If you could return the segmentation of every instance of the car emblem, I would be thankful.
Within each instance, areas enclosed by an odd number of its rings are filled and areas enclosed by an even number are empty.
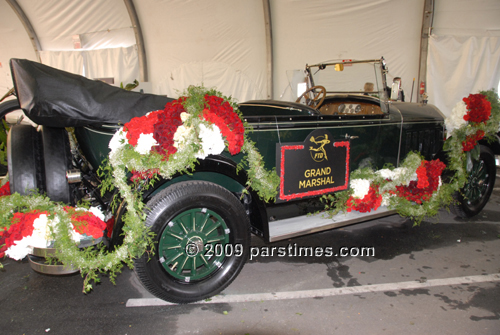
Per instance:
[[[309,149],[312,159],[316,162],[321,162],[328,159],[326,151],[324,147],[331,142],[328,138],[328,134],[324,134],[323,136],[316,136],[316,138],[313,136],[310,137],[310,142],[314,143],[317,147],[311,146],[310,145]]]

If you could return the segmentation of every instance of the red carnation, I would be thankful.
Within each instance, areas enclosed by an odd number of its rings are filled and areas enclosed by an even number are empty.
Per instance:
[[[478,130],[475,134],[469,135],[466,137],[465,141],[462,142],[462,147],[464,152],[470,151],[471,150],[476,146],[477,142],[484,138],[485,132],[482,130]]]
[[[466,104],[468,112],[464,116],[464,120],[474,123],[478,123],[482,122],[485,123],[489,118],[491,114],[491,103],[487,100],[485,96],[481,94],[470,94],[467,98],[463,98],[463,100]]]
[[[352,197],[352,196],[348,199],[346,203],[347,207],[347,211],[350,212],[353,210],[364,213],[365,212],[370,212],[372,209],[375,210],[379,208],[382,202],[382,195],[379,194],[379,189],[378,185],[374,186],[370,186],[368,193],[361,199]]]
[[[10,189],[10,185],[9,182],[5,183],[0,189],[0,197],[3,196],[10,195],[11,193]]]
[[[103,232],[107,226],[105,222],[96,216],[92,213],[87,211],[81,211],[73,213],[71,217],[71,221],[74,227],[75,231],[81,234],[85,234],[92,237],[96,239],[103,236]]]

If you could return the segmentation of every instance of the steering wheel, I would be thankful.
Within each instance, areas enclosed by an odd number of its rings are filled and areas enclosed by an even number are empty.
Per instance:
[[[319,86],[314,86],[306,90],[301,96],[297,98],[296,102],[299,103],[304,96],[305,100],[305,104],[313,108],[318,109],[322,104],[323,103],[326,96],[326,91],[325,87],[321,86],[317,85]],[[319,92],[315,91],[319,90]]]

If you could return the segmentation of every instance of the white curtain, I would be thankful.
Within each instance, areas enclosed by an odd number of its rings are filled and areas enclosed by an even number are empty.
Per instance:
[[[127,48],[116,48],[92,50],[86,51],[86,76],[93,79],[98,78],[105,78],[112,77],[116,86],[119,86],[121,82],[125,85],[132,82],[136,79],[139,80],[139,70],[138,55],[136,46],[132,46]]]
[[[41,54],[42,63],[62,70],[81,75],[85,75],[89,79],[103,78],[113,78],[115,86],[119,86],[121,82],[125,85],[132,82],[136,79],[139,80],[139,69],[137,49],[135,45],[127,48],[116,48],[76,51],[42,51]]]
[[[41,51],[40,53],[41,61],[43,64],[62,70],[76,74],[80,75],[84,75],[84,56],[82,51]]]
[[[429,43],[429,49],[427,69],[427,75],[429,102],[437,106],[445,115],[449,115],[456,103],[471,93],[477,93],[481,90],[497,89],[500,78],[500,37],[492,36],[431,36]]]

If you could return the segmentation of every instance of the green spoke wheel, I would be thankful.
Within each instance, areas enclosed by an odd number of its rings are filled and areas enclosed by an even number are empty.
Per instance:
[[[484,207],[488,201],[494,187],[496,176],[496,169],[494,155],[492,151],[488,148],[486,146],[480,145],[480,153],[479,160],[473,162],[473,166],[468,176],[467,182],[462,190],[455,195],[456,203],[449,208],[456,215],[463,218],[467,218],[477,215]]]
[[[195,208],[184,212],[178,215],[171,221],[170,221],[159,239],[158,250],[160,261],[167,272],[175,278],[188,282],[203,279],[218,270],[221,266],[226,256],[224,249],[229,241],[230,230],[222,218],[215,212],[206,208]],[[209,250],[219,249],[222,252],[214,253],[209,253]]]
[[[249,229],[249,220],[245,209],[237,197],[227,190],[216,184],[200,181],[189,181],[175,184],[160,192],[147,203],[148,212],[145,223],[156,236],[154,255],[147,253],[135,261],[135,271],[144,287],[155,296],[165,300],[177,303],[187,303],[205,299],[220,292],[234,280],[241,270],[248,257],[250,236]]]
[[[464,188],[463,193],[468,205],[475,205],[480,202],[482,198],[485,194],[488,189],[489,183],[489,174],[485,165],[484,161],[482,160],[474,164],[467,183]]]

